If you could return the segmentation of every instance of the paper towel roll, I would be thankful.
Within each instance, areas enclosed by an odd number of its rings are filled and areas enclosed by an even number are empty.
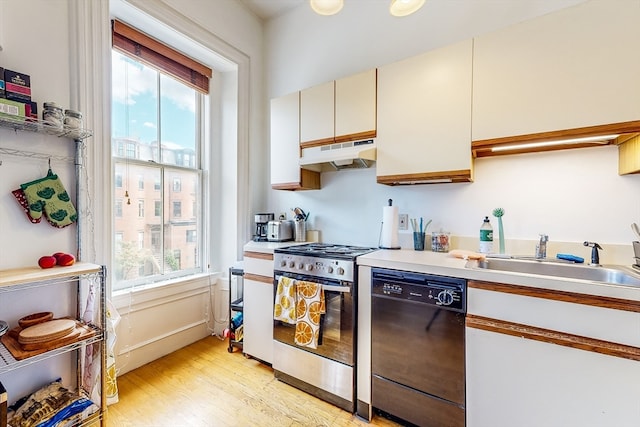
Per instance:
[[[398,243],[398,206],[384,206],[383,211],[382,228],[380,242],[380,248],[387,249],[399,249],[400,247]]]

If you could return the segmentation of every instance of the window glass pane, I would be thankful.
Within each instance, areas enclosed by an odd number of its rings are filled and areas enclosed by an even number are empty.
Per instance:
[[[123,55],[116,51],[112,51],[112,151],[115,156],[158,161],[158,83],[159,73],[154,69]]]
[[[200,105],[204,101],[203,95],[170,77],[113,50],[112,88],[112,152],[114,168],[114,212],[113,291],[141,284],[149,284],[202,271],[201,248],[203,240],[199,218],[202,207],[201,179],[202,175],[198,158],[202,141],[200,127],[206,121],[202,119]]]
[[[115,198],[123,200],[121,215],[115,217],[114,224],[116,236],[120,236],[116,242],[114,266],[115,289],[119,288],[119,282],[134,280],[144,277],[156,275],[161,273],[162,257],[161,246],[153,246],[153,232],[160,233],[162,225],[162,218],[155,215],[155,209],[145,209],[146,206],[155,207],[156,192],[152,190],[154,182],[159,181],[161,172],[159,168],[152,166],[133,165],[122,162],[115,162],[116,174],[120,174],[123,178],[123,187],[115,189]],[[139,185],[140,179],[145,183],[141,190]]]
[[[199,216],[197,210],[200,206],[198,202],[201,196],[199,175],[197,171],[192,171],[175,170],[167,168],[165,172],[165,199],[165,215],[166,215],[164,228],[165,236],[166,272],[184,269],[191,269],[201,266],[197,256],[197,251],[193,251],[198,242],[194,237],[199,226]],[[173,184],[177,181],[182,183],[181,191],[177,192],[173,191]],[[175,257],[178,252],[181,258]],[[192,237],[189,233],[193,233]]]
[[[196,145],[196,91],[168,76],[160,74],[160,91],[161,95],[160,112],[162,159],[162,163],[182,166],[192,168],[196,167],[195,161]]]

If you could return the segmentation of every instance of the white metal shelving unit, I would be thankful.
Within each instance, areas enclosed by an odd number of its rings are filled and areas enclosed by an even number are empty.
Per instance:
[[[85,302],[81,296],[83,287],[87,288],[84,294],[89,295],[91,286],[95,294],[94,304],[98,313],[91,322],[80,322],[93,330],[92,334],[75,342],[18,360],[5,344],[4,337],[0,345],[0,380],[3,373],[23,368],[61,354],[75,352],[77,356],[77,385],[78,393],[90,399],[84,390],[83,369],[87,368],[82,356],[86,347],[99,342],[100,354],[98,358],[100,362],[100,402],[92,402],[98,406],[98,410],[85,419],[78,419],[74,425],[87,425],[99,420],[101,425],[105,425],[104,414],[106,407],[106,276],[106,270],[104,266],[88,263],[78,262],[71,266],[65,267],[55,267],[51,269],[41,269],[37,267],[29,267],[6,270],[0,270],[0,296],[8,292],[18,292],[32,288],[68,284],[76,287],[76,320],[80,321],[82,317],[82,308]]]
[[[98,421],[102,427],[106,424],[104,415],[106,408],[106,267],[100,265],[76,261],[74,265],[66,267],[55,267],[51,269],[41,269],[37,267],[30,267],[5,270],[0,270],[0,295],[9,292],[17,292],[33,288],[68,284],[76,287],[76,301],[77,305],[76,320],[95,332],[75,342],[25,358],[18,361],[4,343],[0,343],[0,380],[4,374],[62,354],[75,352],[77,359],[77,394],[90,398],[83,389],[83,371],[84,363],[83,356],[89,346],[99,342],[100,354],[98,358],[100,362],[99,379],[100,402],[92,402],[98,406],[98,410],[85,418],[75,418],[73,425],[77,426],[94,425]],[[65,126],[61,128],[53,127],[44,121],[29,118],[0,115],[0,128],[13,130],[17,132],[30,132],[73,140],[76,144],[75,157],[69,157],[46,153],[4,147],[0,147],[0,154],[5,155],[38,159],[74,162],[75,172],[76,194],[80,194],[80,180],[85,148],[84,140],[93,135],[92,131],[85,129],[76,129]],[[91,286],[96,293],[95,308],[98,312],[92,322],[82,322],[82,296],[85,286],[87,295]],[[78,222],[77,236],[79,256],[81,229]],[[77,211],[83,213],[82,201],[77,199]]]

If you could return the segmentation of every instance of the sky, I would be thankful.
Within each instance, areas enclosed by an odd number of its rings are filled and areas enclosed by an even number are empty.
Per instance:
[[[154,69],[136,62],[117,52],[113,51],[112,94],[112,119],[113,135],[117,137],[127,137],[138,138],[145,143],[158,140],[157,97],[157,77],[159,73]],[[162,143],[171,143],[187,148],[195,149],[195,125],[196,91],[174,80],[163,75],[161,79],[162,107]]]

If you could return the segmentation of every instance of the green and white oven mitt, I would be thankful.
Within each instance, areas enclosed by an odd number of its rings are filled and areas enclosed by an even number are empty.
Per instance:
[[[21,184],[21,188],[28,203],[28,215],[34,219],[39,219],[44,214],[48,222],[52,225],[59,228],[65,227],[77,221],[78,216],[75,208],[71,201],[69,196],[59,178],[49,169],[47,176],[25,184]]]

